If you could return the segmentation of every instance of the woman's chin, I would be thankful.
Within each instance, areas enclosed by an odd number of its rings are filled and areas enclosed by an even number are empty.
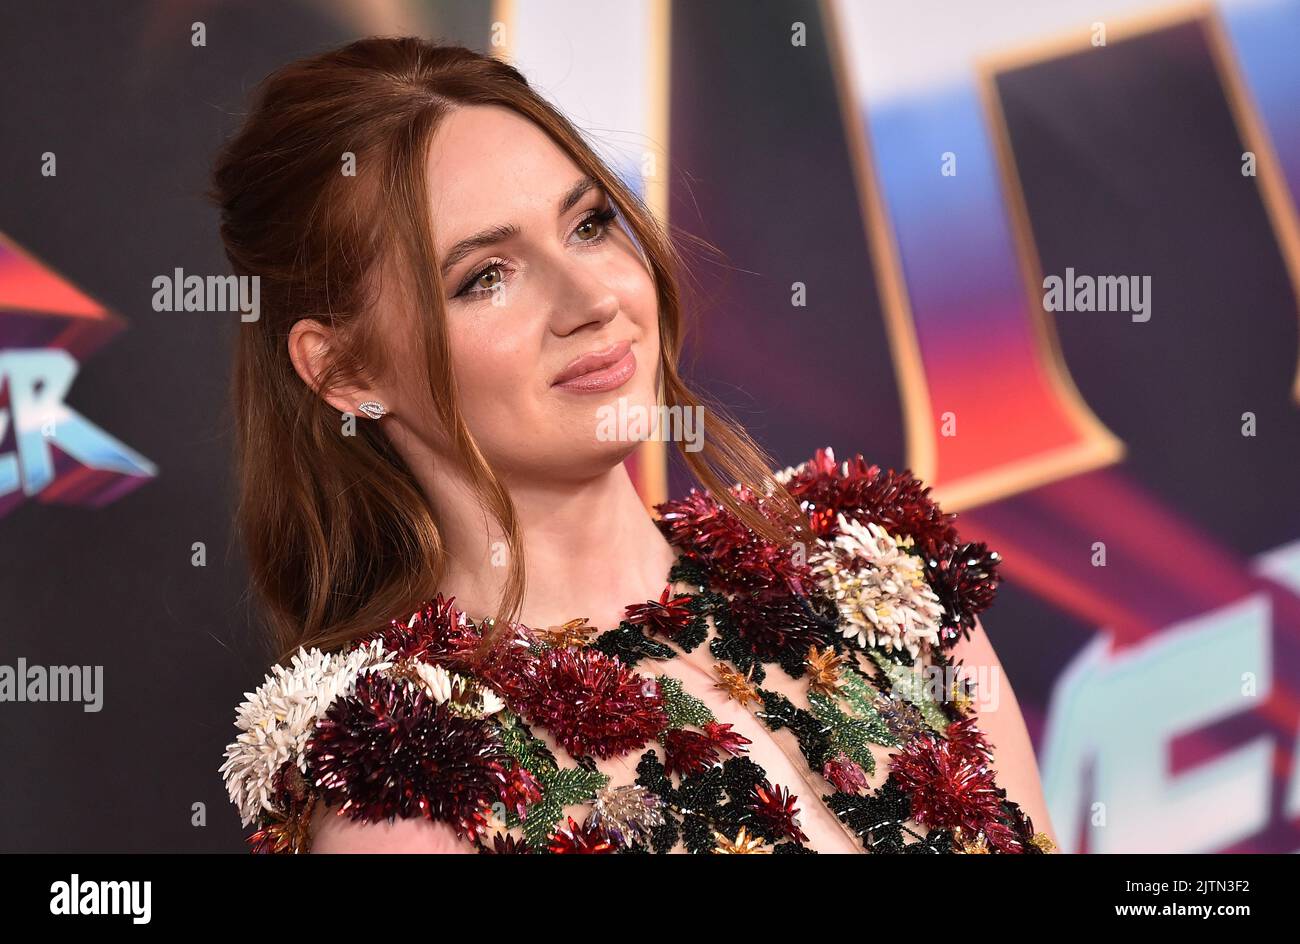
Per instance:
[[[569,440],[564,449],[565,453],[575,462],[592,471],[610,468],[624,461],[637,451],[642,441],[629,438],[608,438],[588,432],[584,435],[576,436]]]
[[[548,432],[537,431],[535,435],[546,437],[547,441],[543,448],[547,453],[574,457],[581,463],[617,464],[635,452],[642,442],[657,438],[659,424],[657,399],[641,390],[629,389],[630,385],[620,391],[584,396],[581,404],[566,404],[552,419]]]
[[[634,440],[615,439],[607,440],[598,438],[587,441],[585,451],[596,460],[606,464],[612,465],[623,461],[629,456],[636,452],[640,445],[640,441]]]

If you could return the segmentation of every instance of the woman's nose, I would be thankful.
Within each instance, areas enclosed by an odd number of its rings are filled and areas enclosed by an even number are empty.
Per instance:
[[[552,304],[552,326],[556,334],[566,335],[589,324],[602,325],[613,319],[620,309],[619,298],[612,288],[589,267],[578,261],[568,261],[557,267]]]

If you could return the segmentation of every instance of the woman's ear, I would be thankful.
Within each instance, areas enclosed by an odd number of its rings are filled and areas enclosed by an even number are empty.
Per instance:
[[[306,385],[315,391],[333,407],[343,413],[357,414],[362,403],[379,399],[374,391],[365,387],[347,387],[334,384],[326,391],[320,387],[331,365],[333,330],[315,319],[305,318],[295,322],[291,328],[287,342],[288,353],[296,372]]]

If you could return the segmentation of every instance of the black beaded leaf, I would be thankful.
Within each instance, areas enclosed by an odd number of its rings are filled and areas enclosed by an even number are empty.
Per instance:
[[[684,810],[700,811],[706,815],[715,809],[722,801],[724,791],[722,771],[720,767],[714,767],[700,773],[682,778],[681,783],[676,792],[676,804]]]
[[[902,850],[903,854],[948,854],[954,851],[953,837],[950,831],[942,829],[933,829],[925,837],[914,842],[905,844]]]
[[[902,853],[904,849],[904,824],[911,815],[910,801],[891,777],[874,793],[867,796],[838,792],[822,797],[832,811],[861,839],[867,851],[875,853]]]
[[[766,670],[749,649],[745,642],[737,636],[726,637],[718,635],[709,644],[711,654],[717,659],[731,662],[742,674],[747,675],[754,684],[760,684],[766,679]]]
[[[788,726],[795,735],[801,750],[811,769],[820,772],[832,750],[831,727],[806,710],[796,706],[787,698],[779,693],[759,688],[759,694],[765,706],[758,714],[773,732]]]
[[[637,765],[638,776],[636,782],[668,802],[672,797],[673,787],[664,767],[657,754],[654,750],[648,750],[642,756]]]
[[[706,564],[697,556],[688,552],[680,556],[669,571],[669,580],[675,583],[683,583],[699,587],[706,587],[710,581],[710,575]]]
[[[752,796],[757,786],[768,779],[762,767],[747,757],[737,757],[726,760],[722,766],[722,779],[724,790],[733,802],[744,803]]]
[[[590,646],[608,655],[617,658],[626,666],[631,667],[643,659],[665,660],[674,657],[676,653],[671,646],[651,639],[644,634],[639,627],[627,622],[622,622],[617,629],[607,631],[596,638]]]
[[[743,674],[749,675],[753,684],[761,684],[766,676],[766,670],[750,645],[741,635],[733,618],[728,600],[720,594],[711,592],[701,595],[713,619],[716,636],[710,643],[710,651],[716,658],[730,662]]]
[[[699,596],[694,594],[687,594],[692,597],[688,606],[697,616],[674,634],[673,641],[683,652],[690,653],[708,638],[708,624],[706,618],[708,611],[708,607],[701,603]]]
[[[691,812],[683,815],[681,834],[687,852],[694,854],[702,854],[711,853],[716,843],[713,826],[709,819],[698,813]]]
[[[667,854],[676,846],[680,838],[680,832],[675,814],[670,811],[665,812],[663,825],[654,829],[651,835],[651,843],[655,852],[659,854]]]
[[[665,822],[651,832],[651,843],[656,853],[669,853],[678,843],[680,835],[679,818],[673,807],[675,796],[675,790],[657,753],[652,749],[645,752],[638,762],[636,783],[659,797],[663,804],[661,809]]]
[[[785,841],[776,845],[772,851],[773,854],[817,854],[817,851],[807,846],[790,841]]]

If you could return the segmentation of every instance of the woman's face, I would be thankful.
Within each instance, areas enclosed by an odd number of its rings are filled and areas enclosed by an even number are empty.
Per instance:
[[[506,108],[474,105],[450,113],[434,136],[427,156],[427,177],[437,262],[442,267],[450,347],[462,414],[487,458],[499,471],[568,478],[596,475],[629,455],[637,440],[620,434],[620,399],[625,403],[624,417],[647,414],[657,405],[659,343],[657,302],[653,280],[628,232],[608,215],[612,206],[604,194],[539,127]],[[403,400],[420,396],[418,384],[394,392],[393,419],[403,416]],[[407,361],[395,376],[421,381],[424,365]],[[433,430],[409,430],[430,445],[442,441]],[[399,363],[410,353],[395,349]]]

